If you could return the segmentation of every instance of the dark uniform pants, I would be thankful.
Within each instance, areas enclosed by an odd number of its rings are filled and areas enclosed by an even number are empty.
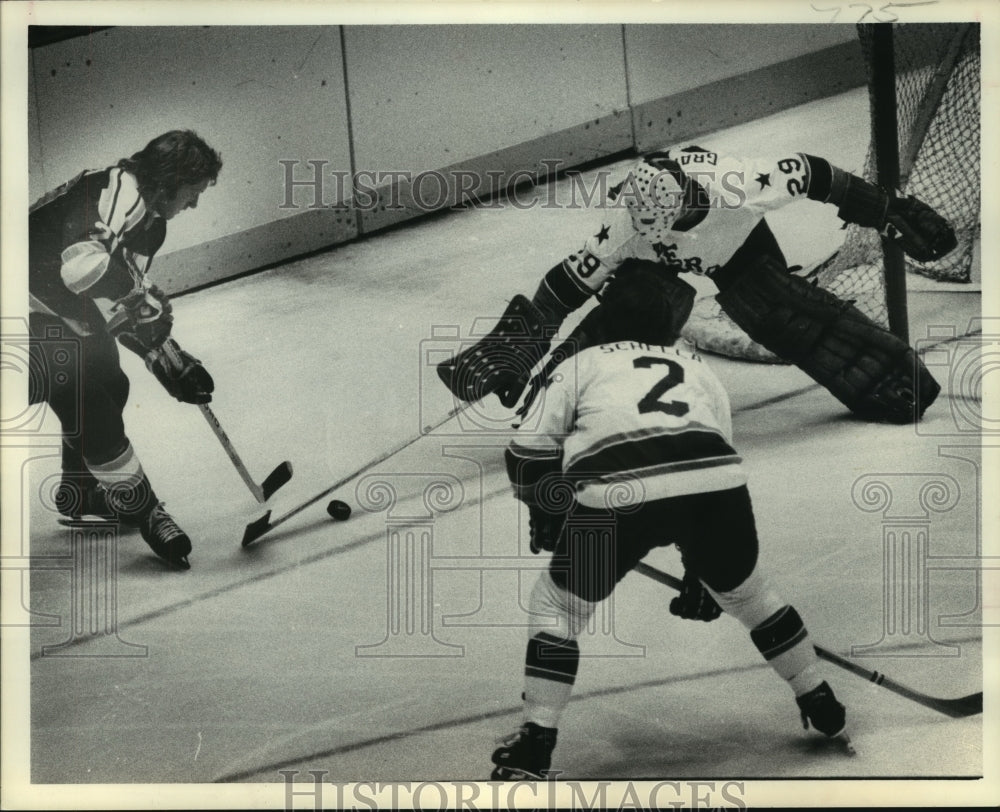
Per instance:
[[[119,353],[115,340],[103,329],[91,336],[79,336],[58,317],[31,312],[29,319],[31,336],[29,349],[32,371],[28,401],[33,404],[44,402],[50,406],[61,422],[65,439],[92,464],[103,463],[116,458],[128,445],[122,417],[129,393],[129,380],[121,369]]]
[[[688,495],[652,501],[620,510],[597,510],[576,504],[570,512],[550,563],[551,576],[557,585],[590,602],[597,602],[609,596],[618,582],[654,548],[674,544],[680,549],[686,566],[717,592],[729,591],[740,585],[753,571],[758,558],[758,540],[750,496],[747,487]]]

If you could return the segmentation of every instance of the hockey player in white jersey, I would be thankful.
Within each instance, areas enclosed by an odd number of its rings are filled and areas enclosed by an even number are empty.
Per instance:
[[[588,338],[595,342],[556,368],[547,387],[537,425],[518,432],[505,453],[514,494],[529,507],[532,551],[553,550],[550,567],[538,577],[530,598],[531,625],[525,659],[524,724],[493,753],[494,780],[538,779],[549,768],[561,715],[570,698],[581,655],[577,639],[597,607],[636,564],[655,547],[677,544],[685,566],[684,589],[670,604],[670,612],[689,619],[714,620],[723,611],[740,620],[765,659],[793,690],[804,723],[849,745],[845,730],[845,710],[817,670],[817,657],[800,615],[777,594],[757,565],[758,541],[744,466],[733,446],[729,399],[720,382],[698,355],[677,345],[672,286],[652,261],[626,260],[591,316]],[[568,485],[575,495],[568,509],[563,496]]]
[[[772,158],[736,158],[691,145],[643,157],[611,193],[609,202],[581,249],[547,271],[531,300],[517,294],[492,334],[438,367],[439,376],[457,397],[470,402],[495,392],[506,407],[516,405],[533,367],[545,354],[563,319],[593,296],[626,258],[656,261],[665,275],[694,274],[710,276],[720,291],[716,297],[722,309],[758,343],[804,370],[861,418],[904,423],[920,418],[940,388],[909,346],[846,302],[789,272],[785,257],[764,218],[766,213],[804,198],[836,205],[842,220],[871,227],[897,240],[906,253],[920,261],[940,258],[957,243],[950,224],[914,197],[898,198],[816,156],[798,153]],[[695,290],[684,282],[692,301]]]

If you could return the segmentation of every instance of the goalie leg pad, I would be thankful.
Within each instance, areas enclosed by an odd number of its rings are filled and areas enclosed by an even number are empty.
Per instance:
[[[785,360],[793,363],[825,387],[852,411],[865,419],[904,423],[918,419],[937,396],[940,387],[906,343],[873,322],[850,303],[788,272],[770,257],[764,256],[738,274],[732,284],[716,296],[720,306],[750,337]]]
[[[479,400],[492,393],[496,393],[505,407],[510,408],[516,404],[528,381],[532,369],[545,354],[551,343],[551,330],[546,324],[542,313],[524,296],[518,293],[510,302],[505,312],[491,332],[452,358],[438,365],[437,371],[440,378],[454,395],[464,401],[471,402]]]

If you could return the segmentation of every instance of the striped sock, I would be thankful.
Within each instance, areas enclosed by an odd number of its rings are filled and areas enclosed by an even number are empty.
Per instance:
[[[815,665],[817,660],[810,638],[802,620],[793,606],[786,605],[750,631],[750,637],[765,659],[777,673],[789,683],[797,696],[806,692],[817,686],[820,681]]]
[[[544,727],[557,728],[560,716],[569,701],[579,665],[580,651],[576,640],[560,638],[544,632],[538,632],[528,640],[525,663],[525,719]]]

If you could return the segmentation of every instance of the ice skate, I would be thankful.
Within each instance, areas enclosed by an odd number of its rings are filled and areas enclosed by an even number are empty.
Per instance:
[[[116,516],[107,499],[107,491],[93,478],[64,472],[55,495],[55,504],[60,515],[59,524],[68,524],[85,518],[89,520],[114,521]]]
[[[107,498],[107,492],[89,471],[81,453],[71,441],[63,437],[61,452],[62,475],[54,497],[55,506],[61,517],[60,524],[67,524],[84,518],[114,521],[116,515]]]
[[[157,503],[147,515],[138,525],[142,537],[154,552],[163,559],[183,569],[190,569],[187,557],[192,548],[190,539],[165,510],[161,503]]]
[[[827,682],[823,681],[820,685],[795,699],[799,707],[804,728],[808,730],[810,723],[818,731],[843,745],[846,752],[853,755],[855,751],[846,730],[846,715],[845,708],[837,699]]]
[[[492,780],[545,780],[545,773],[549,768],[551,761],[551,755],[556,743],[557,729],[543,727],[528,721],[520,729],[501,741],[501,745],[493,752],[492,761],[496,765],[491,774]]]

